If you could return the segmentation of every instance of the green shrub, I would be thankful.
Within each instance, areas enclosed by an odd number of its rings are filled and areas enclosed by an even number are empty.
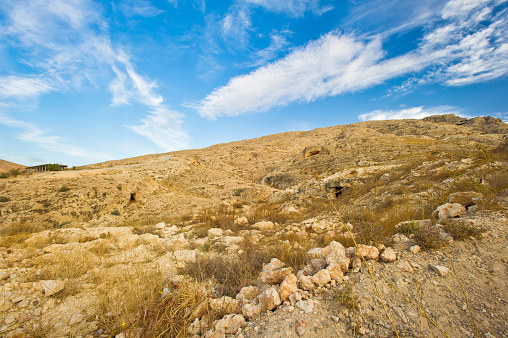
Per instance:
[[[48,171],[60,171],[62,170],[60,165],[55,163],[53,164],[48,164],[47,167]]]
[[[10,200],[11,199],[5,196],[0,196],[0,202],[9,202]]]

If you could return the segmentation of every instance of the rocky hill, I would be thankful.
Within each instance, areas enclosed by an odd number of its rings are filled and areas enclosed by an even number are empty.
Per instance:
[[[0,333],[7,337],[36,336],[99,336],[136,337],[202,335],[209,337],[232,335],[248,337],[383,336],[503,337],[508,334],[507,253],[508,125],[492,117],[465,119],[450,114],[417,120],[375,121],[275,135],[197,149],[104,162],[61,172],[36,173],[0,180],[0,277],[3,293],[0,302]]]

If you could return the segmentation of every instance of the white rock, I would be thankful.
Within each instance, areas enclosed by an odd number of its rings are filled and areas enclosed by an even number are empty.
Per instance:
[[[274,223],[270,221],[261,221],[263,222],[258,222],[251,226],[253,227],[253,228],[261,230],[273,230],[275,227]]]
[[[314,309],[314,301],[310,299],[308,300],[301,300],[297,302],[296,303],[295,307],[298,309],[303,311],[308,314],[309,313],[311,313]]]
[[[247,226],[249,223],[247,218],[243,216],[241,217],[239,217],[235,219],[234,224],[238,226]]]
[[[420,252],[421,249],[420,248],[418,245],[414,245],[410,247],[409,250],[411,253],[415,254],[419,252]]]
[[[430,268],[440,276],[443,277],[445,276],[449,273],[449,269],[447,267],[439,265],[431,265]]]
[[[281,283],[279,291],[280,297],[283,302],[288,300],[290,296],[291,295],[295,293],[298,289],[297,284],[297,277],[293,274],[289,274],[291,275],[286,276],[282,283]]]
[[[277,287],[270,287],[264,291],[258,296],[259,302],[259,304],[261,304],[263,310],[272,310],[276,307],[282,303],[278,292],[276,288]]]
[[[385,248],[381,254],[380,256],[383,261],[386,262],[392,262],[396,260],[397,258],[396,254],[393,249],[389,248]]]
[[[331,281],[331,279],[329,271],[325,269],[323,269],[316,273],[312,278],[313,283],[320,287],[324,286],[325,285]]]
[[[286,265],[281,261],[276,258],[272,258],[272,260],[267,264],[263,264],[262,271],[273,271],[281,269]]]
[[[447,203],[445,204],[440,206],[434,211],[432,215],[440,220],[457,217],[465,213],[466,213],[466,209],[462,204],[456,203]]]
[[[301,289],[309,291],[314,289],[315,288],[315,284],[313,283],[312,278],[311,276],[301,276],[300,279],[299,284],[300,282],[300,287]]]
[[[61,280],[44,280],[39,282],[39,283],[47,297],[51,296],[59,292],[64,289],[64,282]]]
[[[222,229],[218,228],[212,228],[208,230],[208,236],[215,237],[222,237],[223,233]]]
[[[244,317],[249,319],[258,316],[263,310],[261,303],[256,305],[252,303],[246,303],[242,308],[242,313]]]
[[[236,334],[239,329],[244,327],[247,325],[245,319],[242,315],[235,314],[231,314],[223,317],[223,319],[219,320],[215,326],[215,329],[220,332],[222,332],[226,334]]]

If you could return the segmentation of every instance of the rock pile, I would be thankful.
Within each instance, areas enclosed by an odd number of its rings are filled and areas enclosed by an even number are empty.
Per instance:
[[[344,273],[351,271],[359,271],[363,262],[372,263],[380,259],[384,262],[394,262],[397,258],[396,252],[390,248],[360,245],[346,249],[342,244],[332,241],[327,247],[310,249],[306,255],[306,266],[295,274],[292,269],[276,258],[272,259],[268,264],[263,265],[263,270],[258,277],[258,286],[249,286],[243,287],[234,299],[230,297],[222,297],[218,299],[209,299],[204,301],[192,315],[193,322],[189,327],[187,332],[196,337],[201,335],[205,337],[223,337],[227,334],[240,334],[241,330],[247,325],[246,320],[252,319],[267,311],[272,311],[282,306],[286,312],[298,310],[304,313],[311,313],[314,309],[313,293],[333,288],[349,279]],[[220,320],[214,322],[209,327],[207,312],[203,309],[209,309],[216,312],[222,311],[227,314]],[[304,326],[299,325],[296,332],[301,335],[305,332]]]

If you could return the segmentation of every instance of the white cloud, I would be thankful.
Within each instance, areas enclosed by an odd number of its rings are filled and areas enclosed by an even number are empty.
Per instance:
[[[137,72],[128,55],[120,48],[114,46],[109,37],[107,23],[103,18],[99,7],[91,0],[29,0],[25,1],[5,0],[0,3],[0,9],[5,17],[0,24],[0,38],[15,46],[31,52],[23,54],[14,62],[20,62],[32,69],[26,75],[20,74],[0,77],[0,105],[5,107],[12,106],[12,100],[33,100],[39,96],[51,92],[78,91],[92,86],[100,88],[103,83],[109,83],[108,89],[112,92],[112,103],[116,105],[123,104],[139,103],[146,106],[149,110],[147,118],[141,122],[152,121],[153,112],[162,107],[164,99],[156,90],[156,82]],[[129,1],[123,3],[124,9],[132,15],[153,16],[160,11],[147,1]],[[164,151],[169,148],[162,132],[158,134],[162,141],[157,141],[155,136],[147,137],[157,145],[165,144]],[[167,132],[172,135],[181,135],[180,124],[176,123]],[[138,133],[146,138],[147,133]],[[31,138],[21,138],[29,142]]]
[[[425,108],[422,106],[416,107],[397,110],[386,110],[388,111],[377,110],[364,114],[358,116],[359,119],[363,121],[382,120],[417,119],[421,119],[425,117],[434,115],[453,114],[460,116],[465,116],[461,112],[457,107],[447,106],[441,106]]]
[[[12,98],[16,99],[28,97],[37,97],[42,94],[49,92],[53,89],[52,85],[46,80],[42,78],[31,77],[9,76],[0,76],[0,100],[7,98]]]
[[[290,43],[286,38],[289,35],[293,33],[288,30],[284,30],[280,32],[275,31],[270,34],[270,44],[269,46],[254,53],[253,56],[254,61],[250,63],[246,63],[245,66],[250,67],[257,67],[265,64],[270,61],[274,59],[283,51],[288,47]]]
[[[173,111],[162,105],[160,105],[150,112],[148,116],[140,121],[144,124],[137,126],[127,126],[133,131],[145,137],[154,143],[160,148],[169,151],[181,149],[186,147],[188,138],[187,134],[183,131],[181,127],[183,116],[180,112]]]
[[[152,5],[150,1],[144,0],[123,0],[118,6],[118,7],[126,17],[140,16],[145,17],[154,17],[166,11],[156,7]],[[176,0],[171,1],[167,0],[175,6],[178,4]]]
[[[301,48],[295,50],[285,57],[268,65],[260,67],[250,73],[232,78],[227,85],[217,88],[200,101],[188,106],[197,110],[201,116],[212,119],[222,116],[236,116],[242,114],[266,111],[274,107],[287,105],[296,102],[310,102],[323,97],[361,90],[377,85],[394,78],[418,73],[418,77],[411,77],[401,85],[388,92],[390,94],[412,90],[417,86],[430,83],[439,83],[450,86],[461,86],[490,80],[506,75],[508,71],[508,9],[492,10],[493,2],[489,0],[461,0],[467,3],[468,11],[462,11],[458,16],[452,16],[447,12],[459,4],[453,3],[444,7],[441,13],[441,19],[431,24],[431,28],[415,50],[387,59],[381,43],[381,35],[371,40],[362,39],[352,35],[342,35],[331,32]],[[434,15],[427,14],[428,19]]]
[[[261,67],[247,75],[235,77],[226,85],[215,90],[204,99],[196,104],[190,106],[198,111],[201,116],[211,119],[221,116],[234,116],[246,113],[265,111],[275,106],[284,106],[293,102],[310,102],[325,96],[335,96],[342,93],[360,90],[381,83],[387,79],[412,71],[420,69],[423,62],[416,56],[409,54],[401,57],[380,62],[384,55],[380,42],[377,38],[368,43],[364,43],[351,36],[343,36],[331,33],[293,52],[286,57],[269,65]]]
[[[94,159],[107,159],[108,157],[98,153],[89,151],[73,145],[69,144],[67,140],[57,136],[48,135],[45,131],[33,123],[17,120],[0,113],[0,124],[23,130],[17,137],[20,140],[34,144],[40,148],[50,151],[83,158]]]
[[[321,1],[309,0],[243,0],[248,4],[260,6],[266,9],[266,10],[278,13],[284,13],[290,16],[295,17],[302,17],[307,10],[311,10],[316,14],[320,15],[332,9],[334,7],[327,5],[322,6],[318,3]]]

